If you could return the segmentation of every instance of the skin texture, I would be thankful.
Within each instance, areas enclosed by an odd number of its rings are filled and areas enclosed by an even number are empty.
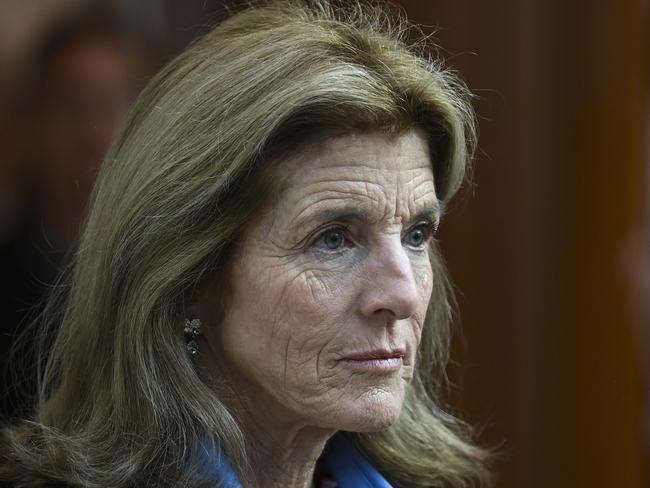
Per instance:
[[[432,274],[427,245],[440,219],[428,147],[421,131],[413,130],[392,136],[379,132],[356,133],[325,140],[276,165],[280,191],[246,231],[231,269],[226,310],[221,315],[208,285],[199,292],[198,313],[204,322],[205,354],[204,367],[232,389],[226,399],[244,427],[261,486],[311,487],[315,463],[328,439],[337,431],[377,431],[389,427],[400,413],[406,388],[411,379],[421,330],[431,293]],[[396,371],[366,371],[342,359],[348,355],[378,349],[404,348],[403,365]]]

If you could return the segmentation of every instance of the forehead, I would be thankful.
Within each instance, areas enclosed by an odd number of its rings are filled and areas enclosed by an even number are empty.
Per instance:
[[[383,207],[390,206],[389,199],[398,205],[411,207],[423,205],[434,207],[438,205],[434,187],[433,174],[428,144],[422,130],[415,129],[396,135],[388,135],[382,132],[353,133],[324,140],[305,149],[295,156],[280,163],[276,170],[281,182],[279,196],[290,208],[295,209],[316,203],[333,205],[335,200],[346,199],[373,201]]]
[[[355,132],[335,137],[331,137],[313,143],[299,152],[296,156],[282,163],[283,169],[292,174],[300,174],[301,170],[312,171],[319,168],[333,168],[340,167],[347,168],[364,166],[369,169],[394,171],[401,170],[431,169],[431,164],[428,144],[424,132],[420,129],[415,129],[393,135],[378,131],[370,132]]]

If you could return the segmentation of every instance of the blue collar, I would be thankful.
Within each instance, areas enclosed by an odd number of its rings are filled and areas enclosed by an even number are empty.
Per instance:
[[[338,484],[338,488],[393,488],[388,482],[370,463],[343,434],[337,433],[328,442],[318,462],[318,468],[326,471]],[[243,488],[236,476],[232,467],[225,456],[221,453],[217,459],[215,476],[226,486],[232,486],[232,488]]]

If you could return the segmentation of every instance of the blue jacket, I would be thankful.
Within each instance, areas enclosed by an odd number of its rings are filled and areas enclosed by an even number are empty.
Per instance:
[[[392,488],[388,482],[353,445],[344,435],[338,433],[332,437],[326,446],[318,462],[318,467],[329,472],[340,488]],[[216,478],[224,482],[224,486],[231,485],[235,488],[242,488],[230,464],[224,455],[216,461]]]

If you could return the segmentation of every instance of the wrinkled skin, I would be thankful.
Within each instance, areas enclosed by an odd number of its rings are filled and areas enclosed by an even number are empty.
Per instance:
[[[413,367],[432,287],[432,272],[428,257],[428,244],[439,217],[429,151],[422,133],[415,130],[391,137],[379,132],[351,134],[327,140],[277,164],[280,188],[274,200],[247,229],[230,273],[228,302],[224,316],[215,324],[217,312],[210,303],[210,288],[204,290],[199,307],[212,360],[205,367],[219,370],[240,397],[239,413],[248,435],[264,453],[265,466],[276,465],[279,473],[266,480],[267,486],[310,486],[309,471],[327,439],[337,431],[376,431],[389,427],[398,417]],[[346,355],[381,348],[405,348],[402,368],[392,372],[360,371],[341,359]],[[299,464],[305,472],[298,476]]]

